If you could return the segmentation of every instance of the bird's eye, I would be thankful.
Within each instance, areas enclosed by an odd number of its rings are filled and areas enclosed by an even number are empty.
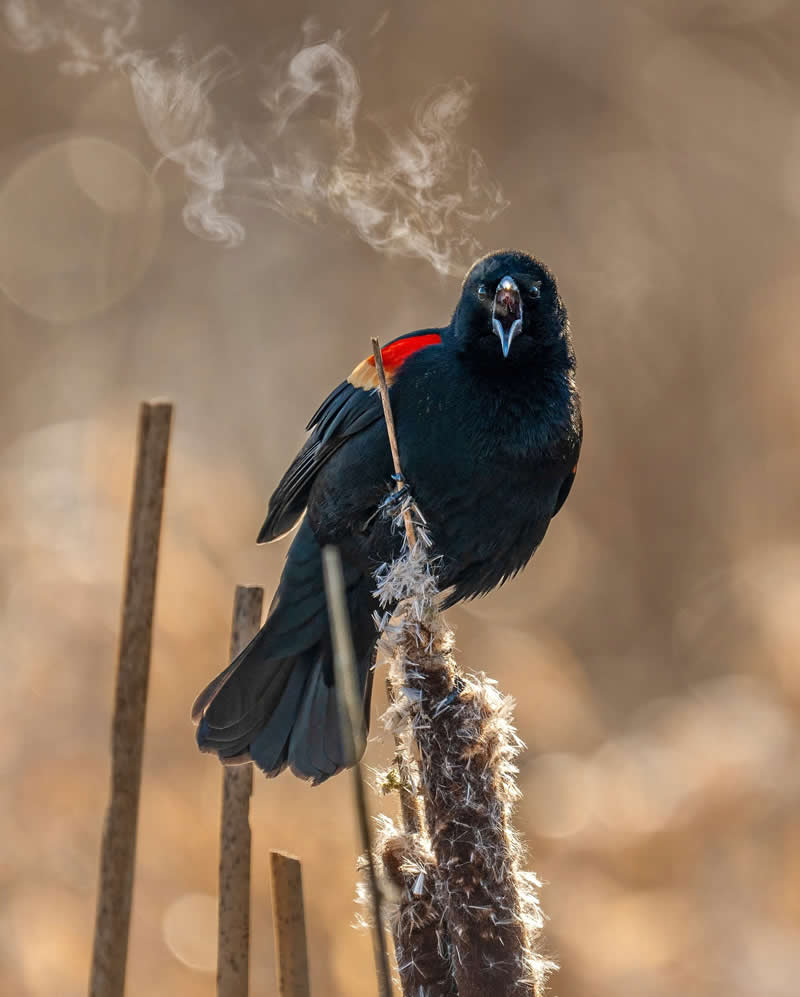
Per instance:
[[[480,284],[477,289],[477,293],[478,297],[482,298],[486,298],[488,295],[488,287],[484,284]]]

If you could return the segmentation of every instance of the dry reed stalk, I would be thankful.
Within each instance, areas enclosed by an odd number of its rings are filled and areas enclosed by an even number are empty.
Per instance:
[[[404,486],[404,481],[400,459],[399,450],[382,356],[380,343],[378,337],[372,337],[371,342],[374,360],[379,383],[379,390],[396,478],[396,491],[401,491]],[[413,547],[416,541],[414,522],[409,508],[404,504],[402,511],[404,525],[409,545]]]
[[[333,647],[335,683],[345,757],[352,773],[354,793],[354,801],[369,887],[369,901],[371,906],[373,947],[380,997],[391,997],[392,989],[382,907],[383,901],[376,870],[360,760],[364,750],[366,736],[363,720],[363,710],[357,676],[357,668],[351,636],[344,578],[339,551],[334,547],[328,546],[323,549],[323,568]]]
[[[425,877],[432,874],[436,884],[430,888],[431,908],[417,915],[405,875],[403,898],[393,920],[398,960],[409,962],[408,981],[424,978],[416,992],[404,982],[404,994],[424,993],[429,982],[419,958],[424,951],[426,964],[432,947],[428,938],[421,944],[412,931],[429,921],[438,927],[440,960],[429,979],[441,978],[441,959],[449,960],[453,990],[461,997],[521,997],[540,993],[552,964],[537,954],[533,945],[543,922],[536,893],[537,879],[520,868],[523,852],[510,818],[518,794],[513,759],[522,747],[511,722],[511,699],[502,697],[487,676],[462,675],[452,654],[453,636],[437,611],[438,589],[424,520],[408,495],[401,510],[407,538],[400,558],[376,572],[377,592],[384,608],[393,610],[394,622],[384,619],[382,643],[390,658],[390,677],[395,693],[385,717],[386,725],[405,746],[407,766],[419,770],[431,859],[429,863],[415,835],[394,836],[383,850],[386,870],[412,870],[420,864]],[[372,341],[390,440],[395,439],[388,394],[377,342]],[[391,444],[397,476],[402,476],[396,443]]]
[[[218,997],[247,997],[249,989],[250,890],[251,876],[251,833],[249,816],[253,779],[252,764],[223,768],[223,781],[220,840],[217,988]],[[262,611],[263,588],[237,586],[234,599],[230,646],[230,660],[234,659],[259,629]]]
[[[310,988],[302,882],[301,864],[297,858],[278,851],[270,851],[270,870],[278,997],[310,997]]]
[[[133,887],[144,731],[150,664],[157,567],[172,410],[172,404],[154,401],[140,406],[136,468],[129,526],[125,590],[123,601],[111,742],[111,790],[103,830],[94,941],[89,990],[90,997],[122,997],[124,989]]]

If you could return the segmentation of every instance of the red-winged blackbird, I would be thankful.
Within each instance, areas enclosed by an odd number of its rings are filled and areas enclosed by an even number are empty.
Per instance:
[[[565,308],[550,270],[522,252],[505,251],[485,257],[470,269],[450,324],[404,335],[382,348],[403,471],[410,492],[426,520],[439,562],[438,580],[447,605],[488,592],[518,572],[531,557],[572,487],[582,434],[579,397],[574,382],[575,363]],[[258,542],[272,541],[290,530],[306,511],[291,547],[268,618],[249,646],[199,695],[193,710],[200,749],[216,752],[224,763],[250,758],[270,777],[289,765],[296,775],[321,783],[343,767],[320,548],[333,543],[341,550],[353,636],[368,718],[376,640],[373,570],[398,552],[401,538],[386,516],[375,513],[391,489],[393,469],[373,358],[369,357],[327,397],[309,423],[310,436],[273,494]]]

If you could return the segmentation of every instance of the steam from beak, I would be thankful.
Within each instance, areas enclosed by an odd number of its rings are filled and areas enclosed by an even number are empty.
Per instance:
[[[492,327],[500,339],[504,359],[508,357],[512,341],[522,327],[523,316],[521,296],[516,282],[509,276],[505,276],[499,283],[494,299],[492,315]]]

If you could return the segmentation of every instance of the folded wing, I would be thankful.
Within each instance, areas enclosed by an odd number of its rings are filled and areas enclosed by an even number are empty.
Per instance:
[[[383,417],[381,403],[377,393],[378,381],[374,358],[370,356],[357,366],[346,380],[341,383],[330,393],[309,422],[310,436],[281,480],[269,502],[267,516],[258,536],[258,543],[273,541],[292,529],[305,510],[312,485],[319,470],[344,442]],[[420,349],[441,343],[439,330],[422,330],[398,338],[383,347],[381,352],[388,383],[392,382],[403,363]]]

